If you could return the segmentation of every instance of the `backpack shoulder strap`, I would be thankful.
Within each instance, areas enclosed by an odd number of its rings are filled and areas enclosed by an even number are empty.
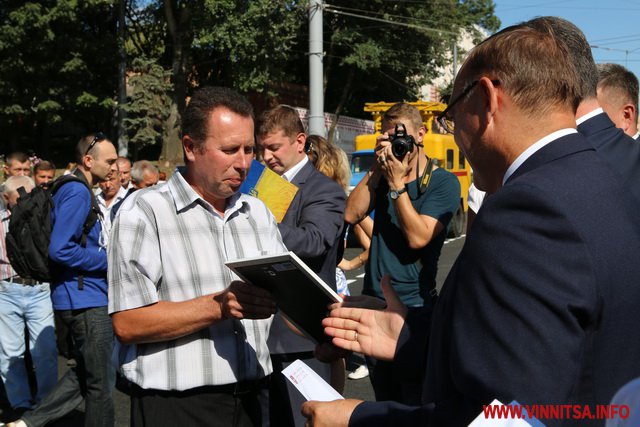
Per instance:
[[[83,226],[83,230],[80,243],[82,247],[86,247],[87,241],[87,237],[91,230],[102,215],[101,211],[94,193],[81,172],[76,169],[73,173],[62,176],[55,180],[51,186],[51,194],[53,195],[63,185],[69,182],[74,181],[83,183],[90,195],[91,207]],[[78,289],[83,290],[83,275],[78,275]]]

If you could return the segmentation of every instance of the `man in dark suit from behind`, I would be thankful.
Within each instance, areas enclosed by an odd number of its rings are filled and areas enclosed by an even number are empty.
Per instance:
[[[575,129],[575,113],[580,97],[580,81],[576,68],[565,59],[570,53],[547,22],[537,26],[519,25],[502,30],[473,49],[456,78],[448,118],[455,126],[455,140],[473,167],[477,187],[494,194],[486,199],[462,251],[444,285],[433,314],[422,407],[410,407],[388,402],[335,401],[330,403],[308,402],[302,410],[319,425],[386,425],[466,426],[495,398],[506,404],[516,399],[521,404],[577,405],[595,412],[595,404],[608,404],[617,389],[640,374],[640,341],[634,339],[640,319],[638,312],[640,269],[636,258],[640,247],[640,224],[637,220],[640,202],[629,195],[620,178]],[[385,287],[389,306],[384,312],[346,307],[334,309],[324,323],[337,346],[381,357],[400,357],[421,327],[408,318],[389,287]],[[546,425],[604,425],[604,420],[584,420],[581,413],[539,420]]]
[[[606,162],[621,176],[629,191],[640,200],[640,145],[635,140],[618,128],[601,107],[597,95],[599,76],[598,70],[593,58],[590,46],[582,31],[570,22],[556,17],[540,17],[525,23],[534,28],[547,27],[560,41],[566,45],[569,53],[568,57],[577,71],[580,84],[580,95],[581,101],[576,112],[576,121],[578,131],[587,138]]]
[[[581,30],[570,22],[558,17],[540,17],[526,22],[526,25],[536,28],[549,28],[559,40],[566,45],[569,53],[567,58],[572,62],[577,71],[580,84],[580,103],[576,112],[577,129],[583,135],[602,157],[622,178],[630,193],[640,198],[640,146],[630,135],[637,135],[635,124],[629,126],[625,125],[625,116],[637,118],[637,103],[638,95],[632,96],[635,76],[627,71],[624,77],[618,75],[623,72],[612,64],[595,65],[589,43]],[[612,119],[613,104],[609,105],[608,97],[614,94],[609,87],[616,86],[621,78],[629,83],[628,101],[622,107],[622,112],[615,113],[617,119]],[[635,89],[637,93],[638,82],[636,78]],[[631,108],[635,103],[636,107]]]
[[[335,290],[335,279],[338,254],[342,241],[344,219],[345,193],[339,185],[318,171],[307,157],[306,133],[296,110],[288,106],[280,105],[264,112],[260,117],[257,132],[257,141],[265,163],[270,169],[297,186],[298,191],[279,226],[285,246],[299,257],[330,286]],[[278,314],[274,320],[268,341],[275,373],[270,389],[271,425],[283,426],[304,425],[304,418],[300,413],[300,406],[304,400],[302,396],[279,372],[296,359],[302,359],[326,380],[330,380],[330,364],[319,362],[313,355],[314,343],[293,333]]]
[[[599,79],[597,89],[597,98],[599,103],[617,127],[621,129],[628,135],[637,141],[640,136],[637,125],[638,119],[638,107],[639,85],[638,79],[633,72],[618,64],[608,63],[599,63],[597,67],[599,74]]]

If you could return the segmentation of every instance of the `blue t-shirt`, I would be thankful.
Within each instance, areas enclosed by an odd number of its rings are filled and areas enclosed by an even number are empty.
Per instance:
[[[54,206],[51,213],[52,225],[51,239],[49,247],[49,257],[57,266],[60,273],[51,284],[51,293],[54,310],[68,310],[107,306],[107,258],[106,247],[101,246],[101,224],[98,220],[87,236],[86,247],[81,247],[81,239],[84,224],[91,208],[91,194],[86,185],[80,182],[70,182],[61,186],[53,196]],[[83,289],[79,289],[78,282],[79,273],[83,275]]]
[[[381,278],[386,274],[391,274],[391,282],[403,303],[411,307],[423,306],[425,300],[429,301],[428,293],[435,285],[438,261],[449,223],[460,203],[460,185],[456,176],[441,167],[432,172],[431,181],[425,193],[418,195],[418,179],[406,185],[408,194],[415,210],[420,214],[435,218],[445,226],[444,230],[432,239],[426,247],[418,250],[411,249],[400,228],[394,204],[388,194],[389,188],[386,180],[382,179],[376,191],[375,216],[369,261],[365,268],[365,276],[362,294],[383,297],[380,285]]]

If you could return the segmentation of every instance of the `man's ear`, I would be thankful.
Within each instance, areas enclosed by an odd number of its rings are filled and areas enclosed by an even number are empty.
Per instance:
[[[422,143],[424,139],[424,135],[426,134],[426,129],[424,125],[421,125],[417,130],[417,134],[416,143],[420,144]]]
[[[298,152],[304,152],[306,153],[310,147],[307,146],[306,142],[307,138],[306,134],[301,132],[297,134],[294,142],[297,144],[298,148]]]
[[[637,117],[637,112],[636,107],[632,104],[628,103],[623,106],[623,116],[624,120],[623,129],[626,132],[629,128],[635,121]]]
[[[95,159],[94,158],[92,155],[88,154],[87,154],[82,157],[83,165],[87,170],[91,170],[92,167]]]
[[[481,77],[479,80],[479,86],[476,90],[480,92],[474,96],[481,97],[482,106],[487,124],[493,120],[493,117],[497,112],[500,105],[500,100],[501,94],[496,84],[488,77]]]
[[[182,143],[185,157],[185,160],[192,162],[195,160],[195,152],[197,148],[195,143],[191,137],[187,135],[184,135],[182,139]]]
[[[5,205],[8,205],[9,201],[9,198],[6,193],[3,192],[2,195],[3,199],[5,203]]]

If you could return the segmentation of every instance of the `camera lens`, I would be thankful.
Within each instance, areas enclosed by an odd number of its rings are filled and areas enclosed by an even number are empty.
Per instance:
[[[404,139],[399,138],[392,141],[392,151],[393,155],[397,158],[402,158],[410,151],[411,147],[405,139]]]
[[[400,123],[395,125],[395,132],[390,141],[393,155],[398,159],[402,159],[405,155],[413,150],[414,140],[413,136],[407,134],[405,125]]]

